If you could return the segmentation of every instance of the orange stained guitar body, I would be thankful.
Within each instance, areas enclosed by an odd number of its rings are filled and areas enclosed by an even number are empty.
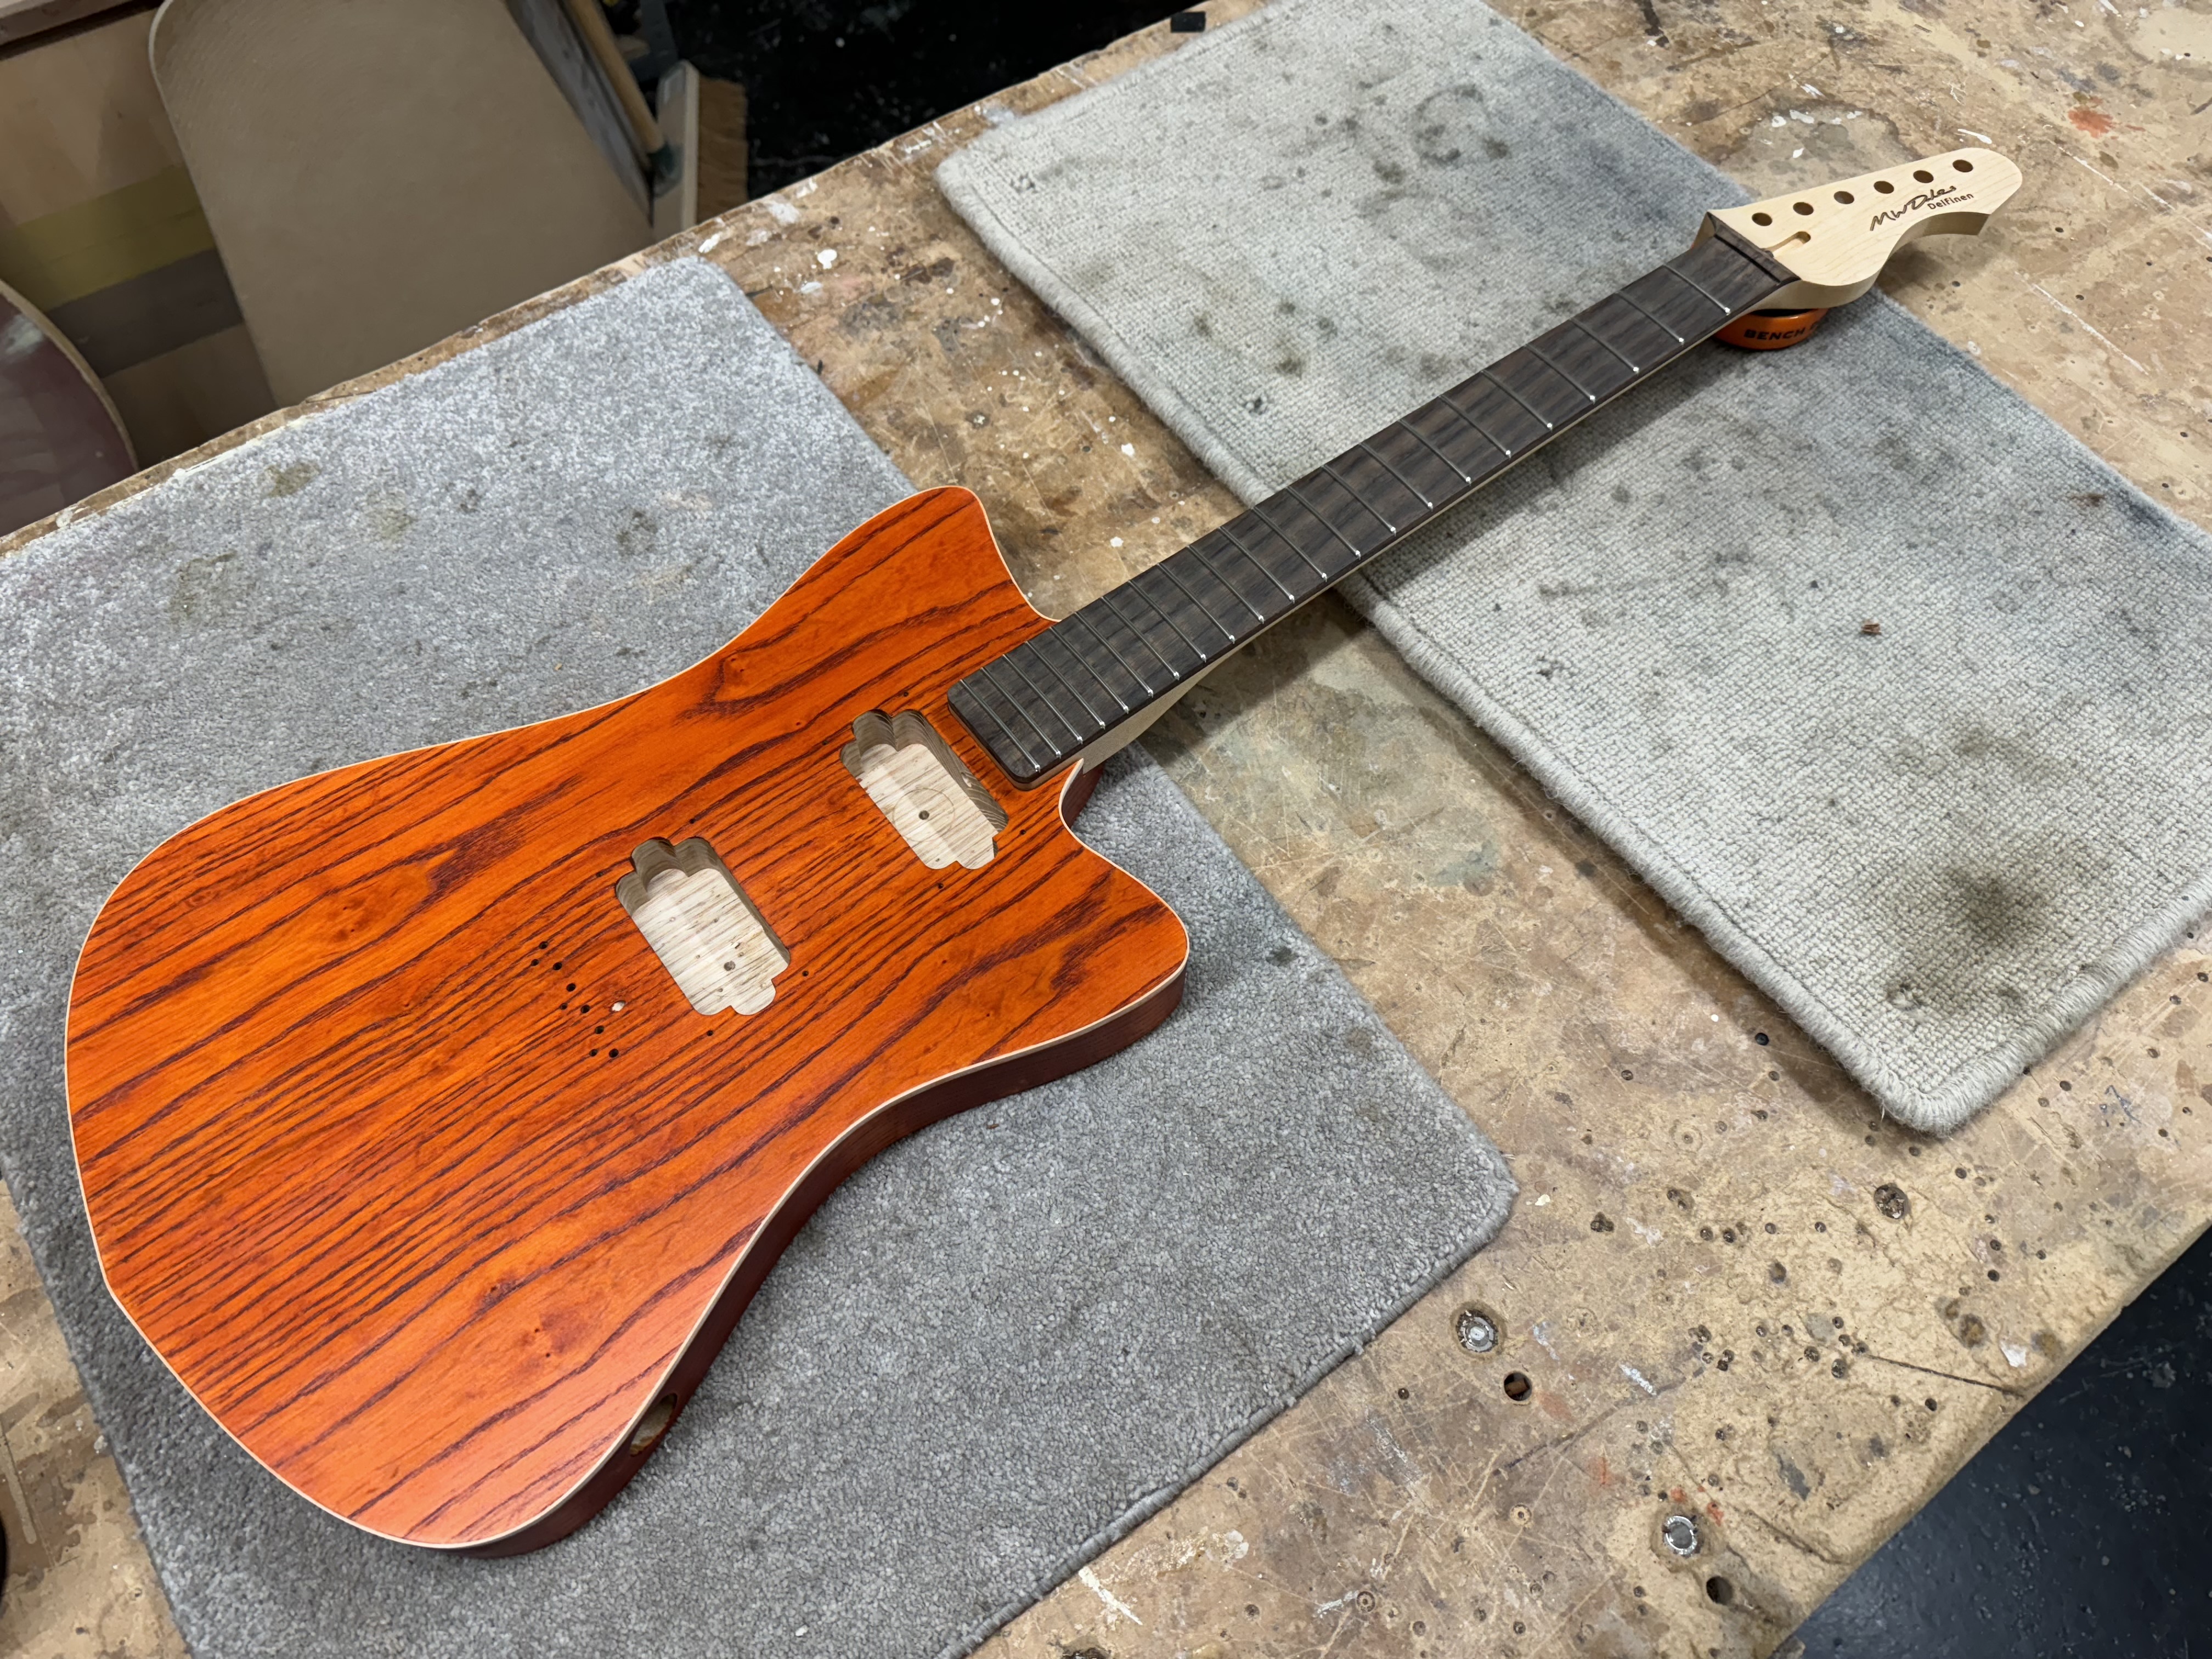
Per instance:
[[[1180,921],[1146,887],[1079,842],[1063,818],[1071,788],[1016,790],[945,704],[948,686],[1048,626],[1013,585],[975,497],[951,488],[915,495],[846,537],[732,645],[682,674],[621,701],[548,722],[352,766],[251,796],[167,841],[134,870],[104,908],[81,957],[69,1020],[69,1098],[83,1191],[109,1288],[183,1383],[258,1460],[325,1509],[391,1539],[498,1554],[537,1547],[580,1525],[630,1477],[699,1379],[783,1245],[834,1185],[890,1142],[950,1113],[1084,1066],[1156,1026],[1179,999],[1188,940]],[[790,958],[765,1009],[698,1014],[616,895],[641,842],[705,838]],[[927,868],[840,757],[865,715],[922,715],[1008,817],[983,866]]]

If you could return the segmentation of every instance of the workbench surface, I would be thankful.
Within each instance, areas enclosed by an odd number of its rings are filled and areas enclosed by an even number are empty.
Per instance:
[[[2212,1221],[2212,956],[2193,936],[1963,1131],[1942,1140],[1902,1130],[1340,602],[1314,606],[1217,672],[1146,739],[1179,785],[1514,1162],[1522,1195],[1500,1239],[1173,1504],[993,1638],[993,1656],[1550,1654],[1767,1653]],[[2211,15],[2171,4],[2012,7],[1996,0],[1713,0],[1679,13],[1667,0],[1507,0],[1502,9],[1555,52],[1762,195],[1975,142],[2013,155],[2029,182],[1981,240],[1940,239],[1893,260],[1885,288],[2164,502],[2212,524]],[[1237,505],[1068,331],[988,255],[934,191],[933,167],[992,122],[1040,106],[1182,44],[1163,24],[732,213],[304,406],[323,407],[443,360],[655,261],[700,251],[729,270],[918,486],[962,483],[985,500],[1016,572],[1043,609],[1060,614],[1235,514]],[[0,1650],[62,1656],[184,1651],[20,1236],[0,1227],[0,1489],[16,1521]],[[1496,1321],[1503,1341],[1478,1355],[1458,1335],[1470,1307]],[[76,510],[94,513],[180,464],[173,462]],[[1667,1522],[1693,1522],[1696,1554],[1669,1550]],[[1252,9],[1252,0],[1215,0],[1214,23]]]

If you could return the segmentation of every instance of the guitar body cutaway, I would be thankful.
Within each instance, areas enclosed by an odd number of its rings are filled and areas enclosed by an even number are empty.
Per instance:
[[[896,1139],[952,1112],[1062,1075],[1125,1046],[1166,1017],[1180,996],[1188,939],[1170,909],[1066,827],[1076,774],[1058,789],[1016,789],[947,706],[947,688],[1048,626],[1012,582],[975,497],[951,488],[914,495],[846,537],[734,643],[682,674],[614,703],[539,724],[351,766],[249,797],[156,848],[110,897],[83,948],[70,1006],[68,1073],[72,1132],[94,1237],[111,1291],[167,1365],[245,1449],[307,1498],[366,1530],[418,1545],[495,1554],[537,1547],[579,1526],[629,1479],[690,1395],[786,1242],[838,1181]]]

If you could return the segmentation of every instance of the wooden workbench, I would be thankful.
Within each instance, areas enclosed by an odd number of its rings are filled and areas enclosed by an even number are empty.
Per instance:
[[[994,1638],[993,1656],[1752,1654],[1768,1652],[2212,1220],[2212,957],[2192,940],[1965,1129],[1940,1141],[1900,1130],[1659,901],[1341,606],[1328,603],[1271,634],[1180,706],[1149,744],[1225,837],[1515,1162],[1522,1197],[1499,1241],[1161,1514]],[[2021,161],[2029,185],[1978,243],[1946,239],[1896,261],[1886,287],[2155,495],[2204,523],[2212,501],[2212,17],[2166,6],[2051,5],[2032,15],[1993,0],[1712,0],[1680,15],[1668,0],[1505,6],[1553,50],[1761,194],[1984,141]],[[1062,612],[1235,513],[1237,504],[1077,340],[988,257],[934,192],[930,170],[1005,112],[1030,110],[1180,44],[1160,27],[738,210],[630,264],[702,252],[726,266],[918,485],[964,483],[986,499],[1017,571],[1045,609]],[[65,1656],[183,1650],[18,1237],[0,1232],[0,1495],[40,1525],[0,1612],[0,1649]],[[600,273],[328,397],[355,397],[619,279]],[[1459,1340],[1467,1309],[1495,1320],[1503,1341],[1479,1354]],[[1694,1554],[1668,1547],[1675,1516],[1693,1523]]]

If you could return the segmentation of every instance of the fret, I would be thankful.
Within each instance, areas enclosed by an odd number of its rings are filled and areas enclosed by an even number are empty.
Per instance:
[[[1675,354],[1683,343],[1655,323],[1622,294],[1614,294],[1581,314],[1591,328],[1630,368],[1632,374],[1645,374]]]
[[[1323,465],[1318,471],[1332,477],[1358,497],[1379,525],[1385,538],[1395,538],[1403,525],[1434,510],[1406,490],[1382,462],[1363,442]]]
[[[1486,369],[1476,376],[1467,394],[1455,404],[1510,456],[1517,457],[1519,453],[1546,441],[1553,433],[1554,424],[1511,391],[1492,369]]]
[[[1254,622],[1264,623],[1266,616],[1248,604],[1214,574],[1198,544],[1193,544],[1152,568],[1164,581],[1198,608],[1198,613],[1222,634],[1224,647],[1231,649],[1249,633],[1243,618],[1248,614]]]
[[[1224,533],[1264,568],[1289,597],[1289,605],[1273,606],[1273,615],[1277,617],[1324,588],[1334,578],[1320,558],[1309,552],[1304,541],[1285,532],[1255,507],[1223,526]],[[1260,506],[1275,507],[1279,511],[1286,492],[1279,491]]]
[[[952,689],[952,707],[1008,775],[1023,786],[1039,782],[1093,745],[1109,750],[1152,711],[1222,657],[1485,484],[1530,452],[1795,280],[1767,257],[1723,231],[1550,329],[980,670]]]
[[[1701,338],[1718,327],[1727,316],[1698,287],[1666,265],[1661,265],[1621,291],[1671,332],[1686,340]]]
[[[1512,459],[1512,452],[1475,422],[1458,400],[1472,382],[1446,392],[1407,418],[1410,422],[1443,416],[1447,422],[1445,434],[1455,437],[1461,433],[1471,433],[1482,447],[1471,459],[1475,468],[1469,478],[1470,489]]]
[[[1364,555],[1355,544],[1348,543],[1307,502],[1294,483],[1243,514],[1241,521],[1255,523],[1289,550],[1290,560],[1278,562],[1285,571],[1283,580],[1302,600],[1356,565]],[[1303,514],[1310,523],[1304,528],[1287,527],[1269,514],[1286,511],[1286,506]],[[1341,548],[1352,555],[1348,559],[1338,551]],[[1318,552],[1310,548],[1309,542],[1318,545]]]
[[[1629,307],[1655,330],[1679,347],[1688,343],[1685,337],[1656,316],[1636,300],[1631,289],[1624,289],[1610,297]]]
[[[1037,769],[1048,764],[1054,751],[1022,713],[1018,704],[1001,692],[986,673],[980,672],[952,687],[951,700],[963,721],[994,755],[1017,754],[1026,766]]]
[[[1154,686],[1128,663],[1099,629],[1097,620],[1102,617],[1112,623],[1110,615],[1093,606],[1085,606],[1066,618],[1066,627],[1053,630],[1064,635],[1070,650],[1109,692],[1125,712],[1149,702],[1155,693]]]
[[[1108,590],[1084,609],[1099,613],[1093,626],[1152,690],[1165,689],[1205,664],[1206,655],[1187,638],[1174,617],[1159,611],[1131,583]],[[1152,669],[1140,666],[1139,653],[1155,665]],[[1131,642],[1125,647],[1118,641],[1124,636]]]
[[[1384,454],[1376,439],[1370,439],[1357,446],[1358,453],[1370,458],[1384,469],[1400,485],[1417,500],[1424,512],[1434,512],[1437,503],[1420,489]]]
[[[1569,382],[1593,405],[1617,393],[1635,378],[1634,371],[1600,338],[1574,318],[1531,344],[1531,349],[1556,373]]]
[[[1003,689],[1026,690],[1022,706],[1040,733],[1058,750],[1068,748],[1060,734],[1072,739],[1077,750],[1093,734],[1085,729],[1089,718],[1075,719],[1050,694],[1038,676],[1049,671],[1026,642],[989,666],[1005,668],[1015,684],[1010,688],[1003,678],[998,682]]]
[[[1078,708],[1102,727],[1129,712],[1131,706],[1075,649],[1066,629],[1055,627],[1042,632],[1025,647],[1072,695]]]
[[[1062,734],[1073,734],[1064,720],[1053,714],[1008,654],[988,664],[963,684],[987,682],[1001,700],[1012,705],[1036,738],[1035,751],[1048,757],[1063,750]],[[1054,729],[1048,731],[1048,720]]]
[[[1448,468],[1461,486],[1472,485],[1474,477],[1468,473],[1442,448],[1413,424],[1414,416],[1408,416],[1395,423],[1394,430],[1404,432],[1414,440],[1431,456]],[[1455,492],[1445,490],[1442,494],[1448,495]],[[1424,410],[1433,408],[1432,404],[1424,406]]]
[[[1298,595],[1246,545],[1235,532],[1237,525],[1249,520],[1241,517],[1221,526],[1216,533],[1195,544],[1209,569],[1257,616],[1270,623],[1281,614],[1285,601],[1294,603]],[[1215,543],[1212,550],[1206,547],[1208,540]]]
[[[1387,536],[1389,526],[1349,483],[1325,467],[1286,488],[1284,493],[1325,526],[1338,545],[1350,554],[1352,566],[1364,560],[1380,542],[1376,533],[1379,526]],[[1333,557],[1324,568],[1324,574],[1333,580],[1350,566]]]
[[[1048,629],[1028,642],[1074,696],[1083,711],[1101,726],[1108,726],[1153,700],[1144,695],[1144,689],[1116,672],[1102,649],[1085,650],[1076,629]]]
[[[1547,428],[1554,431],[1571,422],[1594,406],[1594,401],[1544,362],[1534,350],[1525,346],[1492,367],[1491,375],[1545,422]]]

